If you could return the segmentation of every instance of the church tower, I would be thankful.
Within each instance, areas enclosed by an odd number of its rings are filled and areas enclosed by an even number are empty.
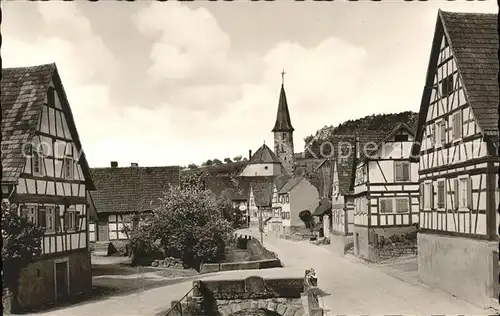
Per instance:
[[[288,108],[286,96],[284,88],[284,71],[282,71],[282,82],[279,100],[276,122],[272,131],[274,134],[274,151],[275,153],[281,161],[284,168],[292,175],[294,171],[294,156],[293,133],[294,129],[291,124],[290,116]]]

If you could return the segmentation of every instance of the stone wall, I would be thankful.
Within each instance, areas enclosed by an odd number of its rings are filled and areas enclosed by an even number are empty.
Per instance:
[[[304,315],[323,316],[325,311],[319,306],[317,280],[313,284],[307,276],[311,274],[306,274],[304,278],[284,278],[264,279],[260,277],[254,276],[243,279],[194,281],[190,296],[183,298],[184,302],[172,301],[169,316],[190,316],[209,315],[214,316],[245,315],[254,315],[260,310],[287,316],[300,316]],[[165,316],[165,312],[157,314],[157,316]]]
[[[418,233],[418,268],[420,277],[423,282],[444,290],[458,297],[480,305],[486,307],[491,304],[491,298],[495,292],[495,285],[498,281],[498,276],[493,272],[498,271],[498,258],[494,252],[498,249],[498,242],[491,242],[483,240],[433,234],[426,234]]]
[[[247,244],[247,248],[251,255],[251,259],[254,260],[274,259],[278,259],[278,258],[277,254],[265,248],[257,239],[252,237],[248,242]]]
[[[222,271],[239,270],[262,269],[282,267],[281,263],[279,259],[269,259],[265,260],[259,260],[242,262],[228,263],[201,264],[200,273],[202,274],[206,273],[210,273]]]
[[[89,294],[92,289],[92,279],[91,270],[90,253],[87,249],[65,253],[57,257],[43,258],[22,269],[19,280],[18,301],[21,309],[27,311],[48,304],[54,303],[56,299],[55,294],[55,284],[54,267],[56,259],[67,258],[69,270],[69,296],[75,296],[81,294]]]

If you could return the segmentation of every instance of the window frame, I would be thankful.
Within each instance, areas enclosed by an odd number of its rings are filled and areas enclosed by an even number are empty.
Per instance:
[[[410,162],[405,160],[395,160],[393,165],[394,171],[394,181],[397,182],[408,182],[411,180],[410,169]],[[402,166],[401,167],[401,177],[398,178],[397,169],[398,171],[398,165]],[[405,166],[407,169],[407,176],[405,179],[404,174],[405,176],[404,170]]]
[[[462,110],[459,110],[451,115],[452,125],[452,138],[454,142],[460,141],[462,139],[463,135],[463,117]],[[456,120],[457,116],[459,118],[459,122],[458,124],[456,123],[457,119]]]
[[[43,157],[38,150],[33,150],[33,148],[31,148],[31,166],[32,174],[36,176],[43,176]],[[36,164],[37,162],[38,164],[37,168],[35,168]]]
[[[446,144],[447,140],[447,136],[446,121],[441,119],[439,128],[440,130],[440,141],[441,145]]]
[[[380,198],[379,201],[379,213],[382,214],[390,214],[394,213],[394,203],[393,198]],[[386,205],[384,206],[390,205],[390,211],[385,211],[382,206],[382,205]],[[361,207],[361,202],[360,204],[360,209]],[[384,204],[381,202],[385,202]],[[390,203],[387,203],[388,202]]]
[[[394,204],[393,213],[396,214],[409,214],[411,211],[410,202],[410,198],[408,197],[395,197],[394,200]],[[398,211],[398,201],[404,201],[406,206],[406,210],[402,211]]]
[[[74,178],[74,162],[75,164],[73,157],[69,156],[70,155],[65,155],[63,158],[63,177],[64,179],[73,180]],[[68,173],[69,170],[69,175]]]
[[[425,182],[424,183],[424,201],[423,210],[431,210],[433,207],[432,202],[433,186],[432,181],[427,181]]]
[[[443,179],[437,181],[437,209],[440,210],[445,210],[446,208],[446,181]],[[442,202],[440,201],[441,199],[439,198],[442,198]]]
[[[434,136],[433,134],[434,140],[434,145],[437,149],[438,148],[442,147],[442,137],[441,132],[442,134],[441,125],[442,120],[440,119],[436,121],[433,127],[434,129]]]
[[[440,84],[441,88],[441,97],[442,99],[447,98],[451,95],[453,94],[454,88],[454,79],[453,74],[449,74],[441,80]]]

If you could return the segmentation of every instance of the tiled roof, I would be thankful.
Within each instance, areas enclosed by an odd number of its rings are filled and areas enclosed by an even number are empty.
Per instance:
[[[97,213],[121,213],[152,210],[152,204],[163,196],[163,192],[170,185],[178,186],[180,181],[179,176],[179,167],[175,166],[170,166],[166,167],[146,167],[104,168],[92,168],[91,171],[97,191],[90,192]]]
[[[205,188],[213,192],[216,196],[220,196],[224,191],[228,192],[230,195],[232,200],[246,200],[248,196],[249,192],[250,182],[248,179],[240,178],[228,177],[226,176],[222,177],[212,176],[205,179]]]
[[[498,52],[499,44],[498,23],[497,14],[471,13],[457,13],[440,11],[439,13],[443,22],[456,63],[463,80],[470,105],[473,109],[473,113],[483,131],[487,134],[498,135],[498,117],[499,87],[497,78],[499,67]]]
[[[24,146],[35,134],[49,85],[52,80],[56,90],[62,98],[63,106],[67,107],[66,118],[74,142],[78,150],[82,152],[80,159],[86,182],[87,188],[91,190],[94,186],[90,175],[88,163],[85,158],[72,114],[56,65],[54,63],[27,67],[9,68],[2,68],[1,89],[1,105],[2,117],[1,126],[2,140],[1,145],[2,181],[9,182],[17,182],[19,176],[26,161],[22,151]]]
[[[332,207],[332,206],[331,202],[329,198],[325,198],[321,200],[318,206],[314,211],[312,214],[314,216],[321,216],[330,211]]]
[[[282,188],[280,189],[279,194],[282,194],[290,192],[300,181],[304,180],[304,177],[299,176],[295,176],[295,177],[290,178]]]
[[[262,207],[271,206],[272,196],[273,184],[272,180],[268,182],[252,182],[251,185],[255,200],[255,204],[259,207]]]
[[[248,164],[252,164],[271,163],[281,163],[280,159],[277,157],[267,145],[263,144],[255,153],[251,158]]]
[[[296,164],[296,175],[304,176],[308,181],[318,189],[320,196],[327,196],[331,194],[332,176],[332,164],[330,159],[325,158],[323,159],[307,159]]]
[[[288,106],[287,102],[286,95],[283,84],[282,83],[280,94],[278,108],[277,116],[275,125],[272,131],[275,132],[287,132],[294,131],[294,128],[292,126]]]
[[[22,153],[22,145],[31,140],[35,133],[46,94],[49,85],[55,68],[55,64],[48,64],[33,67],[13,68],[2,69],[1,90],[1,95],[2,123],[1,130],[2,134],[1,155],[3,169],[2,176],[2,181],[17,181],[26,160]]]
[[[292,177],[289,175],[283,175],[275,178],[273,182],[276,187],[279,192]]]

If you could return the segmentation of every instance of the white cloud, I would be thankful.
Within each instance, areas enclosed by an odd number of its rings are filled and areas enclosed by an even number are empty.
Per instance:
[[[134,21],[141,32],[147,36],[158,37],[153,45],[150,56],[153,63],[148,73],[156,78],[179,79],[185,79],[197,76],[200,73],[215,73],[222,68],[225,68],[230,47],[230,40],[226,33],[222,31],[214,17],[205,8],[191,9],[184,5],[176,2],[164,3],[154,3],[149,6],[140,10],[134,17]]]

